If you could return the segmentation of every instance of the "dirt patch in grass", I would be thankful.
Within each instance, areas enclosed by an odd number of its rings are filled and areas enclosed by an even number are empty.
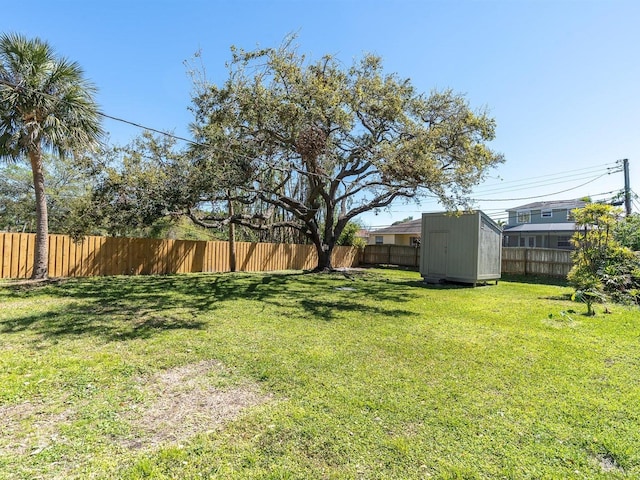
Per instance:
[[[170,442],[180,443],[197,434],[216,431],[227,421],[234,418],[246,408],[268,402],[271,397],[260,392],[256,385],[246,382],[240,385],[220,385],[225,376],[225,368],[219,361],[205,361],[171,369],[149,377],[138,379],[142,397],[148,400],[128,406],[127,410],[118,413],[119,419],[131,426],[131,435],[126,438],[112,440],[125,447],[140,449],[153,448],[163,443]],[[61,427],[76,421],[83,406],[58,399],[54,403],[38,402],[24,402],[19,404],[0,406],[0,456],[35,455],[57,444],[69,442],[60,433]]]
[[[618,464],[613,456],[608,453],[597,455],[595,459],[598,463],[602,471],[608,473],[613,472],[617,472],[624,473],[624,469]]]
[[[227,421],[234,418],[246,408],[264,403],[272,397],[259,392],[256,386],[246,383],[238,386],[219,388],[212,384],[224,371],[224,366],[218,361],[205,361],[174,368],[142,380],[140,385],[144,392],[151,397],[151,401],[142,405],[137,405],[122,416],[131,424],[136,434],[124,442],[129,448],[150,448],[166,442],[181,442],[199,433],[209,433],[218,429]]]
[[[59,425],[69,421],[75,413],[71,408],[56,412],[50,412],[50,406],[43,403],[33,402],[24,402],[16,405],[0,406],[0,452],[6,455],[24,455],[28,454],[35,455],[55,443],[63,441],[58,432]]]

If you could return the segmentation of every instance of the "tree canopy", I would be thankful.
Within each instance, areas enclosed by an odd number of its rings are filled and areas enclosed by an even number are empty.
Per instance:
[[[265,204],[267,214],[239,217],[234,221],[250,224],[257,228],[286,227],[297,229],[315,245],[318,253],[318,269],[331,269],[331,251],[348,222],[364,212],[388,206],[397,199],[418,200],[427,196],[437,198],[448,210],[466,208],[472,187],[482,180],[487,170],[503,161],[503,157],[486,146],[495,136],[495,121],[483,110],[473,111],[464,97],[449,90],[432,92],[428,95],[416,92],[410,81],[384,72],[381,58],[367,54],[347,68],[330,55],[312,63],[288,43],[280,48],[248,51],[233,48],[227,81],[221,85],[198,83],[193,101],[195,120],[192,126],[195,138],[201,147],[198,158],[200,165],[230,166],[243,172],[242,181],[233,183],[233,190],[226,193],[246,204]],[[273,217],[275,211],[284,212],[281,216]]]

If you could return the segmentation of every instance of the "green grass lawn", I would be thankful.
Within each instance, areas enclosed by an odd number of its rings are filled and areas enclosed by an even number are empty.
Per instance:
[[[508,279],[486,287],[425,286],[415,271],[371,270],[353,276],[286,273],[93,278],[34,285],[0,283],[0,479],[66,478],[165,479],[231,478],[308,479],[640,478],[640,311],[612,304],[609,313],[586,318],[584,306],[569,301],[570,288]]]

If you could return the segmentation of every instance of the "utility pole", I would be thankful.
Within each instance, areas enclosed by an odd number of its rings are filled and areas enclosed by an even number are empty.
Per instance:
[[[630,216],[632,212],[631,209],[631,190],[630,185],[629,164],[629,160],[625,158],[623,161],[624,178],[625,182],[624,193],[624,197],[626,216]]]

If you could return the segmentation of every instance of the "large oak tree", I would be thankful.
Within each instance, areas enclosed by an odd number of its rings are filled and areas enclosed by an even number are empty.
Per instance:
[[[286,218],[279,217],[278,225],[298,229],[315,245],[318,255],[318,270],[331,269],[331,253],[348,221],[365,212],[385,207],[399,199],[419,199],[426,196],[435,197],[449,210],[468,207],[468,198],[472,187],[481,181],[487,170],[504,160],[486,145],[495,135],[495,121],[484,111],[473,111],[464,97],[449,90],[435,91],[428,95],[417,92],[410,81],[384,72],[380,58],[368,54],[348,68],[329,55],[311,63],[288,43],[281,48],[250,51],[234,49],[227,81],[221,85],[199,83],[193,100],[195,116],[193,130],[198,143],[205,146],[200,156],[218,165],[241,165],[251,176],[238,191],[240,199],[263,203],[286,213]],[[238,215],[234,221],[268,229],[264,215],[256,222]]]

